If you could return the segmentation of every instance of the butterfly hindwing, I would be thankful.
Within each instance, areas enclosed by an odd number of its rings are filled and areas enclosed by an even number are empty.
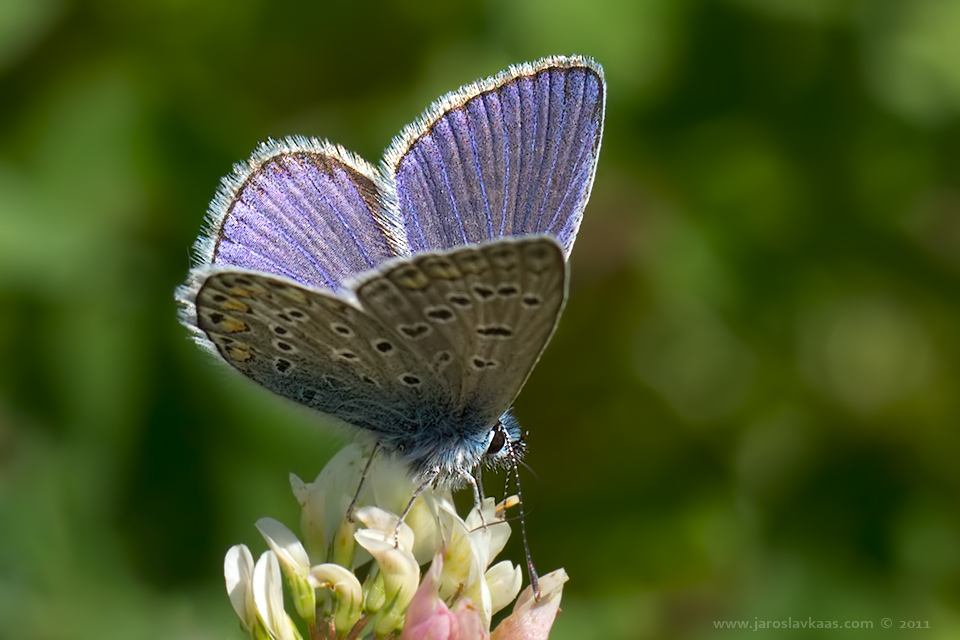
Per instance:
[[[529,238],[514,238],[442,252],[423,253],[390,266],[359,284],[356,294],[363,308],[381,323],[395,331],[425,366],[432,368],[452,391],[460,409],[469,408],[494,421],[511,405],[548,341],[559,318],[565,298],[566,268],[561,247],[552,237],[540,236]]]
[[[341,297],[302,287],[286,280],[249,272],[219,272],[209,275],[199,289],[195,300],[197,324],[227,363],[269,390],[375,434],[402,429],[416,419],[416,407],[450,404],[450,392],[392,332]]]
[[[395,180],[396,218],[403,225],[411,251],[418,252],[478,243],[501,237],[540,234],[552,234],[569,255],[593,181],[601,139],[605,94],[601,67],[587,58],[546,58],[534,64],[518,65],[495,77],[463,87],[436,102],[419,121],[408,127],[385,153],[385,172]]]

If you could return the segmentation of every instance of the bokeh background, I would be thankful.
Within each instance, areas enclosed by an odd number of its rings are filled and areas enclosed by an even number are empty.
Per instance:
[[[286,475],[311,479],[343,442],[199,353],[176,321],[172,292],[189,268],[189,250],[220,177],[267,136],[302,134],[330,138],[375,162],[394,134],[440,94],[521,61],[574,52],[593,56],[605,66],[609,91],[605,136],[594,191],[572,259],[571,298],[560,329],[517,404],[539,480],[526,482],[538,505],[528,524],[535,558],[542,571],[564,566],[571,576],[553,638],[639,639],[916,637],[928,640],[960,637],[960,2],[953,0],[500,0],[469,4],[396,0],[373,3],[2,0],[0,21],[0,637],[24,640],[90,638],[242,638],[221,583],[222,553],[237,541],[264,549],[252,523],[267,514],[295,526],[298,515]],[[784,620],[872,621],[874,631],[740,631],[715,629],[714,620]],[[900,631],[901,619],[930,627]]]

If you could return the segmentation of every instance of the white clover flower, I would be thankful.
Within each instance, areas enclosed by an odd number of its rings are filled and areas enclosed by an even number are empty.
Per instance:
[[[256,524],[270,548],[254,565],[250,551],[242,544],[229,549],[223,568],[229,597],[245,631],[256,640],[299,640],[302,636],[284,606],[281,570],[298,616],[304,621],[311,638],[356,638],[460,640],[490,639],[491,617],[515,599],[523,582],[520,568],[507,560],[491,564],[509,539],[510,527],[504,521],[506,508],[517,503],[514,495],[498,504],[489,497],[462,519],[457,513],[449,491],[428,489],[419,496],[401,523],[398,514],[407,508],[416,485],[398,465],[382,455],[368,468],[351,523],[346,514],[368,465],[359,448],[351,445],[335,457],[311,484],[291,475],[291,487],[302,508],[301,527],[306,545],[286,526],[271,518],[262,518]],[[537,601],[528,587],[511,613],[491,636],[497,640],[546,638],[558,610],[565,573],[561,570],[540,579],[543,596]],[[429,571],[420,570],[429,561]]]

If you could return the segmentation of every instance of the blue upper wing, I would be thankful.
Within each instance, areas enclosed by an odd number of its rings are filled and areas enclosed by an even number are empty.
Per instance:
[[[601,67],[590,59],[578,57],[554,57],[514,67],[494,77],[467,86],[440,99],[416,122],[405,129],[385,154],[385,173],[394,180],[393,202],[387,202],[393,218],[402,224],[410,252],[443,249],[491,240],[499,237],[546,233],[554,236],[569,256],[593,182],[602,133],[605,91]]]
[[[238,267],[286,277],[308,286],[337,290],[344,279],[373,268],[397,254],[390,240],[401,235],[399,227],[380,207],[383,189],[379,174],[372,166],[341,148],[318,140],[301,138],[265,142],[247,162],[236,165],[232,174],[226,177],[209,210],[206,234],[198,240],[196,250],[200,266]]]

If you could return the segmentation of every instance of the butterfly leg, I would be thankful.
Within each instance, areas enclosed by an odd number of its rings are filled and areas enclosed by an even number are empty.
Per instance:
[[[414,491],[410,500],[398,520],[395,530],[395,548],[399,548],[399,535],[401,526],[407,516],[411,510],[415,501],[434,481],[438,476],[440,472],[440,468],[436,467],[429,472],[421,483]]]
[[[480,503],[486,498],[483,484],[482,477],[482,466],[478,465],[476,468],[476,472],[474,476],[476,481],[479,492]]]
[[[377,442],[374,446],[364,468],[357,488],[353,498],[347,509],[346,516],[348,522],[353,523],[357,522],[355,516],[356,508],[362,488],[369,472],[374,459],[379,451],[381,443]]]
[[[480,486],[476,479],[468,471],[461,470],[460,474],[470,485],[473,492],[475,504],[481,523],[481,528],[486,529],[486,524],[482,509],[482,499]]]

